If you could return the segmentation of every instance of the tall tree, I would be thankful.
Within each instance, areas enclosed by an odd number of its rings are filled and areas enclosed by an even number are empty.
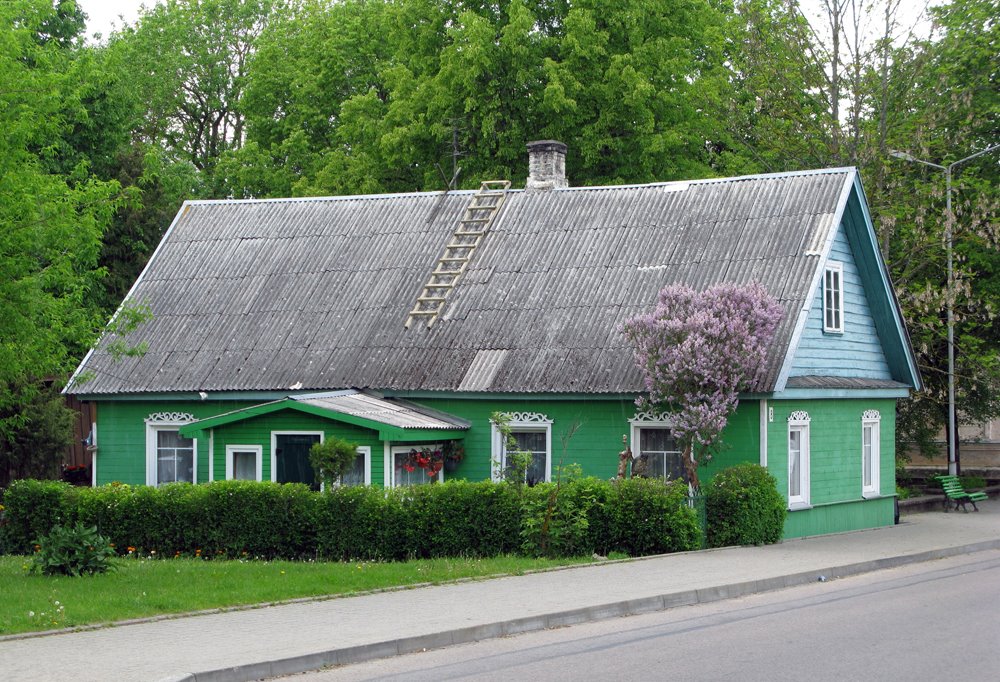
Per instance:
[[[52,3],[44,0],[14,0],[0,6],[0,38],[0,159],[0,304],[0,479],[23,442],[23,434],[32,432],[32,415],[51,415],[45,400],[39,402],[43,379],[62,377],[92,340],[99,321],[88,299],[99,275],[97,263],[103,227],[123,199],[116,182],[102,182],[91,177],[83,160],[62,175],[53,169],[53,152],[64,147],[71,129],[69,113],[80,111],[84,94],[67,47],[71,40],[38,39],[52,34],[59,15]],[[44,418],[45,423],[59,423],[59,419]]]

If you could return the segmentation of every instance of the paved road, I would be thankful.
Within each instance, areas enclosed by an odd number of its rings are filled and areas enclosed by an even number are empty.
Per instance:
[[[811,682],[857,680],[997,679],[1000,650],[1000,551],[990,551],[814,584],[748,597],[476,643],[284,678],[293,682],[328,682],[354,680],[660,680],[807,680]]]

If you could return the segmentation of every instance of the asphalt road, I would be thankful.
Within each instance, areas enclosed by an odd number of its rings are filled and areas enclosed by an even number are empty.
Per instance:
[[[745,598],[673,609],[659,613],[612,620],[453,647],[285,678],[294,682],[326,682],[354,680],[442,681],[447,680],[768,680],[824,681],[865,680],[1000,679],[1000,551],[989,551],[842,579],[832,576],[825,582]]]

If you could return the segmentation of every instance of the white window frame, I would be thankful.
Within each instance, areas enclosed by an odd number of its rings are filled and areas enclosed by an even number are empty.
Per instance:
[[[641,454],[641,445],[640,430],[644,428],[649,429],[667,429],[671,430],[675,427],[673,422],[665,413],[657,414],[649,412],[643,412],[635,415],[629,422],[631,429],[630,449],[633,454],[633,459],[638,458]]]
[[[318,435],[320,444],[325,441],[325,432],[314,430],[282,430],[280,431],[271,431],[270,444],[270,482],[276,482],[276,471],[277,467],[276,456],[276,445],[278,436],[287,435]]]
[[[418,444],[393,445],[387,449],[388,459],[385,463],[385,469],[387,473],[386,479],[389,487],[406,487],[399,483],[396,478],[395,455],[403,453],[409,453],[412,449],[420,450],[424,448],[435,449],[442,448],[441,444],[416,443]],[[445,478],[444,468],[442,468],[437,475],[437,482],[444,482]],[[431,484],[430,479],[427,484]]]
[[[823,321],[823,331],[829,333],[844,333],[844,315],[845,311],[844,296],[843,264],[839,262],[830,262],[825,266],[823,280],[823,305],[822,309]],[[830,324],[831,311],[836,317],[835,324]],[[836,278],[835,287],[831,286],[830,278]],[[834,300],[830,301],[831,295]]]
[[[367,486],[371,485],[371,446],[358,446],[356,450],[357,453],[364,456],[364,476],[363,485]],[[338,486],[342,485],[339,480],[333,485]]]
[[[867,498],[880,496],[880,413],[876,410],[866,410],[862,416],[861,460],[862,470],[862,496]],[[865,433],[870,429],[870,459],[868,463],[871,467],[870,471],[866,471],[865,452]],[[870,474],[870,484],[865,486],[865,479],[866,473]]]
[[[256,458],[255,471],[255,481],[262,481],[262,462],[263,458],[262,453],[263,448],[259,445],[239,445],[227,444],[225,448],[225,480],[233,480],[235,467],[234,464],[234,454],[237,452],[253,452]]]
[[[551,429],[553,421],[543,414],[535,412],[514,412],[503,415],[508,418],[507,425],[511,431],[545,433],[546,453],[545,473],[544,482],[551,482],[552,454]],[[502,434],[496,423],[491,420],[491,472],[493,481],[498,482],[503,480],[503,473],[506,467],[506,445]]]
[[[790,510],[810,508],[810,418],[807,412],[801,411],[793,411],[788,419],[788,436],[786,440],[788,470],[787,480],[788,484],[788,504]],[[789,446],[792,432],[798,432],[800,436],[799,465],[799,494],[793,496],[791,492],[792,488],[792,451]]]
[[[157,434],[162,431],[178,431],[180,427],[187,425],[195,420],[194,416],[189,413],[170,412],[152,413],[145,420],[146,454],[146,484],[152,486],[160,485],[157,479],[158,464],[157,451]],[[197,438],[192,438],[193,456],[192,483],[198,483],[198,443]]]

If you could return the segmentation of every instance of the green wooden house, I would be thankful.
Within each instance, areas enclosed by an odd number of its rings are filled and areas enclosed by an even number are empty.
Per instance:
[[[485,183],[480,191],[268,200],[191,201],[184,204],[125,301],[149,303],[154,317],[127,340],[149,343],[145,355],[114,361],[103,342],[85,358],[65,391],[95,405],[93,482],[143,484],[240,478],[312,482],[305,454],[312,443],[335,436],[359,444],[356,468],[342,483],[396,486],[428,483],[425,471],[402,466],[411,449],[460,442],[468,455],[437,478],[489,479],[505,467],[505,446],[490,415],[504,413],[520,449],[534,453],[528,477],[549,480],[561,464],[578,463],[588,475],[613,477],[623,438],[663,477],[683,471],[671,433],[671,415],[639,412],[634,404],[643,382],[618,326],[626,319],[653,307],[659,288],[678,281],[700,289],[717,282],[761,282],[785,310],[760,385],[744,396],[724,435],[726,448],[700,476],[704,482],[719,468],[747,460],[767,465],[788,501],[787,537],[891,524],[895,494],[894,435],[896,402],[920,385],[914,358],[873,229],[858,173],[852,168],[632,186],[567,188],[563,170],[565,145],[543,142],[529,144],[531,173],[525,190],[510,190],[507,183]]]

